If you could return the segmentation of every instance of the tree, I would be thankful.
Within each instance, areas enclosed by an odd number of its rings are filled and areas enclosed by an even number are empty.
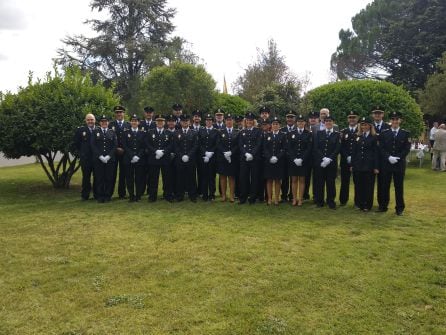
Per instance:
[[[438,63],[437,68],[438,68],[438,72],[428,77],[428,79],[425,88],[420,95],[420,104],[423,112],[432,115],[434,119],[438,119],[445,120],[446,118],[446,51],[442,58]]]
[[[385,79],[398,85],[402,84],[412,93],[419,89],[423,88],[428,75],[434,73],[436,63],[446,49],[446,2],[442,0],[375,0],[359,13],[352,18],[352,24],[353,30],[341,30],[339,34],[340,44],[331,59],[331,68],[337,75],[339,79],[362,79],[366,78],[379,79]]]
[[[154,107],[157,112],[164,113],[171,113],[171,106],[177,102],[182,104],[185,111],[190,112],[197,109],[202,110],[207,110],[212,107],[214,99],[214,94],[216,83],[210,74],[206,72],[204,66],[175,62],[170,65],[154,68],[145,79],[142,86],[143,100],[144,104]]]
[[[214,101],[213,105],[212,110],[216,110],[219,108],[223,109],[226,113],[230,113],[233,115],[244,115],[249,108],[251,107],[250,103],[245,100],[241,97],[223,93],[215,92],[214,97]]]
[[[31,75],[27,88],[21,88],[17,94],[6,93],[2,98],[0,105],[0,149],[4,154],[6,158],[18,158],[22,156],[36,156],[50,181],[55,188],[68,188],[72,177],[79,167],[77,156],[72,145],[73,135],[76,128],[83,124],[86,113],[92,113],[98,115],[111,113],[112,107],[118,103],[118,99],[109,89],[105,89],[100,83],[94,84],[89,76],[84,76],[79,68],[67,68],[65,73],[61,74],[55,71],[54,75],[48,73],[44,81],[39,80],[33,84]],[[54,161],[59,152],[61,156],[60,161]]]
[[[422,114],[418,105],[405,89],[388,82],[372,80],[351,80],[347,81],[341,81],[321,86],[312,90],[303,98],[302,109],[306,112],[323,108],[329,108],[331,113],[335,118],[337,123],[342,127],[347,126],[347,116],[350,111],[358,112],[360,116],[369,116],[372,110],[378,107],[386,112],[386,116],[395,110],[403,114],[403,127],[411,132],[412,137],[418,137],[423,130],[423,119]]]
[[[273,83],[262,90],[260,94],[256,97],[256,101],[254,105],[255,110],[262,106],[267,106],[270,108],[272,115],[280,117],[284,117],[290,111],[297,112],[299,108],[300,98],[299,92],[301,88],[291,81],[284,84]]]
[[[281,56],[276,44],[274,40],[268,40],[268,50],[258,50],[257,62],[248,66],[243,75],[242,75],[236,80],[234,88],[238,95],[254,105],[262,95],[262,93],[268,86],[275,85],[283,85],[286,87],[293,87],[297,90],[293,94],[299,95],[301,89],[301,85],[296,75],[292,73],[286,64],[283,56]]]
[[[58,62],[64,65],[77,65],[84,69],[91,71],[93,77],[103,80],[106,85],[110,85],[114,81],[116,90],[130,110],[138,108],[141,78],[147,74],[153,67],[160,66],[175,60],[188,61],[193,61],[197,58],[190,52],[184,49],[185,41],[179,37],[169,38],[175,27],[171,21],[175,14],[175,10],[167,7],[167,0],[91,0],[90,9],[108,13],[108,18],[101,20],[95,19],[86,21],[98,35],[94,37],[87,37],[82,35],[66,37],[63,41],[67,48],[58,50]]]

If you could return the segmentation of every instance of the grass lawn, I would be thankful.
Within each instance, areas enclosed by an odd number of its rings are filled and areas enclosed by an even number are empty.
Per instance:
[[[53,190],[40,167],[35,165],[0,169],[0,334],[330,334],[446,334],[446,174],[429,170],[427,161],[424,168],[410,167],[406,179],[406,210],[402,218],[393,214],[393,194],[389,213],[359,213],[349,205],[336,211],[315,208],[309,203],[300,208],[288,206],[268,207],[262,204],[240,206],[227,203],[137,203],[115,200],[108,204],[80,201],[79,174],[73,181],[73,188],[67,191]]]

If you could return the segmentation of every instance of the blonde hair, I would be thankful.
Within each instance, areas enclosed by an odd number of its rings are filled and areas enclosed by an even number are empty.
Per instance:
[[[372,124],[368,123],[367,123],[370,127],[370,131],[369,131],[371,135],[375,136],[376,134],[375,128]],[[361,127],[361,123],[359,123],[358,128],[357,134],[358,136],[362,136],[363,134]]]

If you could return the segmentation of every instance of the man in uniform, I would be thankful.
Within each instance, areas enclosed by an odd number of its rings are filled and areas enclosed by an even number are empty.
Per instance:
[[[239,203],[244,204],[248,200],[250,204],[254,204],[256,200],[257,192],[259,181],[259,166],[261,162],[262,131],[254,126],[255,115],[252,113],[248,113],[245,115],[246,123],[246,128],[240,131],[239,138],[240,162],[240,194]]]
[[[173,151],[173,141],[174,133],[165,129],[165,118],[161,115],[156,115],[156,128],[149,130],[146,137],[147,157],[150,173],[149,173],[151,180],[150,179],[149,200],[151,202],[155,202],[157,198],[160,171],[161,171],[163,184],[163,198],[169,202],[173,202],[173,179],[176,177],[172,174],[172,170],[169,166],[171,162],[171,154]]]
[[[266,106],[263,106],[259,108],[259,112],[260,118],[258,122],[259,124],[260,125],[265,123],[270,125],[270,108]]]
[[[122,144],[122,140],[123,132],[131,127],[129,122],[124,120],[125,112],[125,108],[122,106],[117,106],[114,108],[115,116],[115,120],[109,124],[109,128],[113,130],[117,137],[118,145],[116,149],[116,153],[113,188],[112,193],[113,195],[116,181],[118,177],[118,195],[120,199],[124,199],[126,195],[125,174],[124,159],[124,150]],[[118,166],[119,168],[119,179],[118,176]]]
[[[91,146],[91,139],[93,132],[96,128],[95,123],[96,122],[94,114],[87,114],[85,118],[86,125],[84,126],[78,127],[75,133],[73,142],[79,158],[82,174],[82,180],[81,199],[85,201],[89,199],[90,193],[92,191],[91,178],[93,174],[93,158]],[[93,195],[96,200],[96,189],[93,185]],[[93,184],[95,181],[95,179],[93,175]]]
[[[389,129],[391,127],[387,123],[383,121],[384,117],[384,111],[380,107],[376,107],[371,111],[373,121],[373,125],[376,133],[378,137],[378,145],[379,143],[379,137],[381,133]],[[381,209],[383,206],[383,201],[382,197],[383,193],[382,186],[384,185],[383,174],[381,171],[380,165],[378,168],[379,172],[376,179],[377,181],[377,199],[378,205]],[[379,162],[381,163],[381,159]]]
[[[172,114],[174,117],[176,124],[176,126],[175,126],[177,130],[181,129],[181,116],[183,113],[182,109],[183,109],[182,105],[178,103],[175,103],[172,107]]]
[[[202,165],[201,163],[202,159],[199,154],[198,156],[197,154],[196,161],[196,169],[197,171],[196,175],[197,191],[197,195],[200,196],[202,191],[202,181],[203,177],[202,170]],[[201,111],[197,110],[193,112],[192,117],[192,124],[189,128],[194,131],[198,134],[200,133],[200,130],[204,128],[201,124]]]
[[[216,154],[215,156],[218,134],[219,131],[213,127],[213,119],[212,115],[208,114],[205,117],[205,127],[199,131],[199,155],[199,164],[202,176],[201,185],[201,192],[203,201],[215,200],[215,195],[216,187],[215,183],[216,175]]]
[[[341,183],[339,200],[342,207],[348,202],[349,196],[351,174],[351,164],[353,149],[355,142],[357,138],[358,126],[358,117],[357,112],[351,111],[348,116],[348,127],[341,130],[341,148],[340,153],[341,157],[340,161],[341,177]],[[357,208],[358,206],[358,197],[355,192],[355,196],[354,203]]]
[[[140,122],[139,127],[147,133],[150,129],[152,129],[156,128],[156,124],[154,120],[153,119],[154,112],[154,108],[147,106],[148,107],[144,107],[144,120]]]
[[[337,159],[340,149],[340,132],[334,131],[333,127],[334,119],[330,116],[325,117],[325,130],[321,130],[316,134],[313,153],[315,178],[316,183],[315,185],[317,190],[315,194],[317,207],[324,207],[324,197],[325,193],[324,189],[326,186],[326,202],[330,209],[336,209],[336,204],[335,200],[336,194],[335,181],[337,174],[338,163]]]
[[[284,164],[284,172],[281,187],[281,202],[293,201],[293,196],[292,193],[290,180],[292,178],[288,176],[288,164]],[[286,114],[286,126],[281,128],[281,132],[285,133],[285,135],[292,132],[296,129],[296,115],[291,111]]]
[[[167,127],[166,128],[166,132],[172,135],[172,145],[170,155],[168,162],[166,166],[167,171],[165,175],[170,176],[170,182],[169,187],[171,191],[172,195],[172,199],[164,199],[170,202],[177,198],[176,193],[177,189],[176,178],[177,173],[176,172],[175,150],[174,145],[174,139],[176,131],[176,118],[172,115],[168,115],[166,118]],[[164,184],[164,179],[163,182]]]
[[[186,190],[187,191],[189,198],[192,202],[196,202],[197,194],[195,179],[196,169],[196,157],[198,149],[198,133],[189,129],[189,120],[187,116],[182,114],[180,117],[181,119],[181,129],[177,130],[174,137],[174,146],[177,178],[176,179],[177,192],[176,193],[177,201],[183,201]]]
[[[93,155],[94,165],[94,173],[96,180],[96,188],[97,201],[101,203],[110,201],[113,193],[115,162],[115,156],[117,145],[117,138],[115,132],[111,129],[109,129],[109,120],[104,114],[100,119],[100,128],[96,128],[93,132],[91,139],[91,147]]]
[[[124,131],[122,138],[122,143],[124,151],[124,163],[127,189],[129,196],[129,202],[136,202],[140,201],[145,188],[145,175],[144,171],[146,167],[145,160],[145,138],[146,134],[145,130],[139,128],[139,118],[135,114],[130,119],[131,128]]]
[[[310,200],[310,185],[312,185],[312,189],[313,201],[316,199],[315,195],[316,191],[315,182],[315,178],[313,164],[313,160],[310,156],[312,162],[309,164],[307,174],[305,180],[304,200]],[[309,119],[309,125],[308,127],[313,136],[313,144],[315,139],[316,135],[319,130],[319,112],[314,111],[309,113],[308,117]]]
[[[220,130],[224,128],[225,127],[224,120],[224,112],[223,110],[219,108],[215,113],[215,123],[213,126],[215,129]]]
[[[379,212],[387,212],[390,196],[390,185],[393,178],[396,205],[395,210],[398,216],[402,215],[405,208],[404,195],[404,180],[406,164],[406,158],[410,151],[410,132],[400,128],[402,118],[402,114],[398,112],[392,112],[390,116],[391,122],[391,128],[383,132],[379,135],[379,147],[381,158],[380,173],[382,173],[381,198],[382,202],[379,205]]]

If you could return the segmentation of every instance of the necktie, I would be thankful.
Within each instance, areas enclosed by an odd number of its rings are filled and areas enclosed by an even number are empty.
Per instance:
[[[231,136],[232,130],[233,129],[228,129],[228,133],[230,137]]]
[[[119,123],[119,128],[123,127],[122,126],[122,122],[120,120],[119,122],[118,125]]]
[[[376,124],[375,127],[378,132],[380,131],[380,125],[378,124]]]
[[[106,134],[106,130],[104,128],[103,130],[103,134],[105,135]]]
[[[397,132],[395,129],[393,132],[395,139],[397,136]]]
[[[137,134],[136,130],[133,130],[133,133],[136,137],[136,132]]]
[[[299,135],[303,134],[302,133],[302,130],[300,128],[299,130]]]

